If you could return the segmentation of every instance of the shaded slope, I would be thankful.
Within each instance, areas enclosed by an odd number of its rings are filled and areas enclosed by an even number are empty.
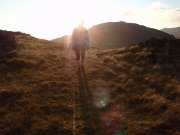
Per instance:
[[[172,36],[168,34],[158,30],[150,28],[140,25],[131,23],[119,22],[110,22],[108,23],[100,24],[92,27],[92,28],[89,29],[89,33],[92,45],[99,48],[116,48],[132,44],[136,44],[141,41],[144,41],[149,38],[154,37],[160,38],[165,37],[172,37]]]
[[[87,65],[88,70],[87,75],[89,78],[89,84],[90,88],[95,95],[98,88],[101,88],[101,91],[106,91],[111,99],[106,104],[106,112],[103,113],[102,116],[105,114],[107,120],[110,119],[108,126],[106,124],[107,132],[112,134],[118,129],[108,132],[108,128],[109,130],[113,129],[111,125],[114,123],[117,125],[121,125],[118,130],[124,129],[127,135],[158,135],[162,134],[165,135],[172,134],[177,135],[180,133],[179,126],[180,118],[179,120],[180,109],[180,105],[179,101],[180,97],[180,63],[179,65],[180,57],[180,48],[179,44],[175,44],[171,45],[169,49],[168,54],[164,52],[164,44],[160,45],[155,45],[151,44],[151,46],[135,46],[127,47],[120,49],[116,49],[107,51],[91,52],[90,57],[88,60]],[[117,121],[118,119],[112,119],[112,114],[114,117],[114,112],[116,109],[113,112],[112,109],[116,106],[120,106],[124,107],[123,112],[116,114],[116,117],[120,115],[124,119],[119,118],[119,123]],[[155,62],[151,62],[151,58],[149,56],[153,55],[158,56],[152,58],[158,60]],[[105,113],[109,111],[110,112],[110,116]],[[101,99],[100,102],[105,100]]]
[[[0,60],[1,62],[9,58],[14,57],[17,55],[20,50],[19,46],[16,40],[15,39],[15,35],[20,35],[29,36],[29,35],[18,32],[13,32],[0,30]]]
[[[173,36],[161,31],[154,29],[150,28],[140,25],[132,23],[120,22],[107,22],[109,23],[104,23],[97,25],[94,26],[88,30],[92,47],[98,48],[101,49],[118,48],[124,46],[130,45],[132,44],[136,44],[141,41],[144,41],[149,38],[153,37],[160,38],[165,37],[169,37],[173,38]],[[70,36],[63,36],[63,37],[52,40],[54,42],[65,45],[70,45],[71,43]]]

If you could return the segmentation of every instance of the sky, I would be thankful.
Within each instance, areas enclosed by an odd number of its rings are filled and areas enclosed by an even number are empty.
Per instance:
[[[180,27],[180,0],[0,0],[0,29],[4,30],[15,31],[19,31],[30,34],[35,37],[50,40],[65,35],[70,34],[77,23],[79,19],[85,19],[85,27],[89,28],[97,24],[108,22],[123,21],[133,23],[137,23],[149,27],[158,29],[176,27]]]

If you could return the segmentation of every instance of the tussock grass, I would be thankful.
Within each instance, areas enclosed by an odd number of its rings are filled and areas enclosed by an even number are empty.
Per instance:
[[[157,50],[155,46],[150,48],[142,47],[134,45],[135,46],[126,47],[119,49],[109,50],[97,52],[96,55],[92,53],[87,63],[89,81],[91,86],[102,86],[102,88],[111,88],[107,90],[110,94],[111,100],[110,106],[121,105],[125,108],[123,113],[124,121],[123,120],[124,125],[123,127],[127,135],[141,135],[178,134],[180,133],[179,126],[179,113],[180,85],[179,78],[180,74],[179,70],[180,68],[178,63],[180,56],[179,46],[172,46],[169,51],[168,55],[164,53],[164,52],[161,48],[157,47]],[[158,57],[158,62],[153,64],[148,62],[147,56],[151,54],[156,54]],[[94,81],[97,77],[102,80],[100,82]],[[105,108],[109,111],[110,107]],[[104,82],[107,86],[103,86]],[[121,122],[117,123],[121,125]]]
[[[0,63],[0,134],[5,135],[54,135],[63,134],[61,135],[73,134],[73,114],[76,113],[76,133],[82,135],[88,132],[91,133],[95,132],[99,133],[97,127],[102,129],[102,134],[113,134],[118,130],[125,131],[125,135],[163,135],[170,134],[177,135],[180,133],[179,126],[180,102],[179,104],[180,92],[180,66],[179,62],[180,58],[180,51],[179,46],[173,46],[169,51],[168,55],[164,53],[161,49],[143,47],[135,45],[119,49],[109,50],[90,50],[87,54],[87,58],[85,64],[85,70],[87,78],[88,88],[93,97],[93,101],[97,108],[91,106],[87,97],[81,93],[80,88],[82,87],[78,79],[78,73],[75,64],[75,59],[72,55],[71,51],[64,50],[56,44],[47,41],[35,39],[28,36],[16,36],[16,40],[20,46],[21,50],[17,57],[9,60],[5,63]],[[155,63],[149,61],[149,57],[154,53],[158,58]],[[73,104],[74,100],[76,99],[75,110]],[[100,120],[97,122],[92,120]],[[88,127],[88,124],[93,127]]]
[[[73,113],[72,98],[73,93],[71,92],[72,84],[71,78],[67,71],[64,67],[67,62],[66,56],[63,53],[62,49],[57,45],[53,43],[47,41],[21,36],[16,36],[16,39],[19,45],[21,50],[17,56],[3,63],[0,63],[0,119],[0,134],[5,135],[30,135],[28,134],[37,135],[72,134]]]

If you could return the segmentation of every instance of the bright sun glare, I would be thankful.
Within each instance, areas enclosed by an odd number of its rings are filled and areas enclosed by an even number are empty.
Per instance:
[[[18,23],[21,31],[28,31],[29,33],[33,33],[33,36],[46,38],[47,39],[51,39],[56,38],[62,36],[66,34],[71,34],[73,29],[76,25],[79,20],[82,19],[85,21],[84,25],[87,29],[94,25],[100,22],[104,22],[106,20],[103,16],[103,14],[108,11],[105,11],[109,5],[105,3],[107,2],[101,0],[97,1],[93,0],[89,1],[81,0],[71,1],[73,0],[39,0],[33,6],[33,8],[29,6],[29,9],[26,9],[26,12],[21,12],[21,14],[17,20],[21,20],[22,21]],[[22,16],[24,16],[23,21],[22,20]],[[105,7],[100,9],[99,8],[99,7]]]
[[[1,29],[13,31],[21,31],[32,35],[38,38],[51,39],[57,38],[67,34],[71,34],[73,29],[77,25],[78,20],[82,19],[86,20],[84,25],[87,29],[94,25],[106,22],[112,22],[123,21],[127,22],[136,23],[157,29],[161,29],[167,27],[179,27],[179,18],[180,14],[179,7],[179,0],[173,0],[178,4],[168,5],[174,3],[166,0],[161,0],[161,2],[147,1],[143,1],[141,0],[138,4],[134,1],[130,0],[125,1],[121,0],[29,0],[31,1],[23,0],[18,0],[10,1],[12,0],[0,1],[0,25]]]

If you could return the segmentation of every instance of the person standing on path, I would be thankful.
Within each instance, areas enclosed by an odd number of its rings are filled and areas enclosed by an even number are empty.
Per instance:
[[[75,52],[77,61],[78,68],[80,68],[80,66],[83,66],[85,58],[85,53],[87,49],[89,49],[90,44],[88,30],[82,25],[84,25],[84,21],[82,20],[81,20],[78,25],[78,26],[74,28],[72,35],[72,47]]]

